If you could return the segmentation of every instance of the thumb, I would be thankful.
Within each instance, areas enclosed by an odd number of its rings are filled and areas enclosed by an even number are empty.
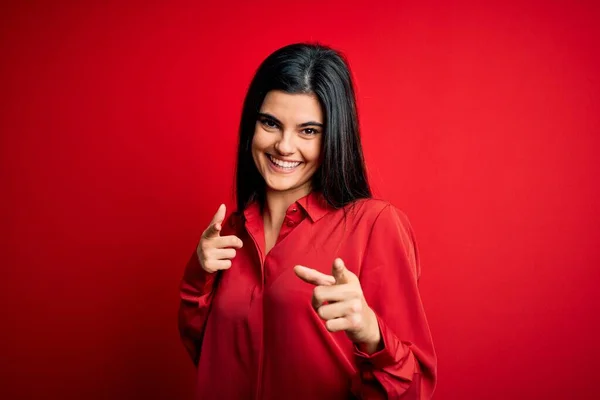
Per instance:
[[[203,237],[209,238],[218,236],[222,228],[222,224],[225,218],[226,212],[226,208],[225,204],[221,204],[218,209],[216,213],[213,217],[209,226],[205,232]]]
[[[345,266],[344,261],[340,258],[336,258],[333,263],[332,274],[335,279],[336,285],[349,283],[349,272]]]

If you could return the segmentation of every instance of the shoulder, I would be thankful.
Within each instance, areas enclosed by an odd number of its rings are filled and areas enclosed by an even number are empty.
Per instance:
[[[407,249],[415,245],[415,236],[410,222],[406,214],[401,210],[388,201],[377,199],[362,199],[354,203],[348,210],[347,215],[351,216],[352,223],[356,230],[365,233],[370,240],[382,241],[388,243],[394,242],[400,243]]]
[[[408,260],[416,278],[418,280],[420,276],[420,266],[417,245],[414,232],[408,218],[404,212],[389,202],[378,199],[364,199],[366,200],[357,201],[355,207],[355,213],[360,221],[359,224],[364,224],[365,229],[369,232],[368,237],[369,245],[372,249],[376,249],[374,253],[391,254],[395,251],[397,256]]]
[[[376,222],[379,224],[384,224],[388,223],[405,225],[410,226],[410,225],[407,215],[401,210],[388,201],[381,199],[370,198],[368,199],[360,199],[346,206],[347,213],[357,219],[366,223],[374,224]]]

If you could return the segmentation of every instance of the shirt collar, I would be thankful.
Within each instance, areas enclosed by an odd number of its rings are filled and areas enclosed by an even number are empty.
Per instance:
[[[291,205],[287,211],[297,205],[306,213],[313,223],[324,217],[327,213],[333,209],[326,201],[321,192],[312,192],[301,198]],[[261,218],[260,207],[257,201],[253,201],[243,212],[246,221],[252,221]]]
[[[333,209],[327,202],[321,192],[312,192],[300,199],[296,202],[306,213],[309,217],[313,223],[320,219]]]

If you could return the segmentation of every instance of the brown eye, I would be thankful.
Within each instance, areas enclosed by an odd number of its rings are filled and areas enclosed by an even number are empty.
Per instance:
[[[265,127],[269,128],[274,129],[272,128],[277,128],[277,122],[276,124],[273,120],[267,119],[263,119],[260,121]]]
[[[306,134],[310,135],[314,135],[318,133],[318,131],[313,128],[307,128],[302,131]]]

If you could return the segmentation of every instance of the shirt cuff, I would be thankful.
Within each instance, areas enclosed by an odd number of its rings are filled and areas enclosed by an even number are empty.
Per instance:
[[[376,316],[381,335],[381,349],[371,354],[368,354],[360,350],[356,344],[354,346],[354,354],[357,360],[357,364],[361,370],[370,369],[366,367],[373,367],[382,370],[387,368],[396,366],[408,358],[410,351],[387,326],[376,312]]]
[[[188,262],[180,288],[180,295],[182,299],[192,302],[197,302],[199,307],[204,305],[202,300],[212,291],[212,287],[216,277],[217,273],[208,273],[201,267],[196,253],[194,253]]]

